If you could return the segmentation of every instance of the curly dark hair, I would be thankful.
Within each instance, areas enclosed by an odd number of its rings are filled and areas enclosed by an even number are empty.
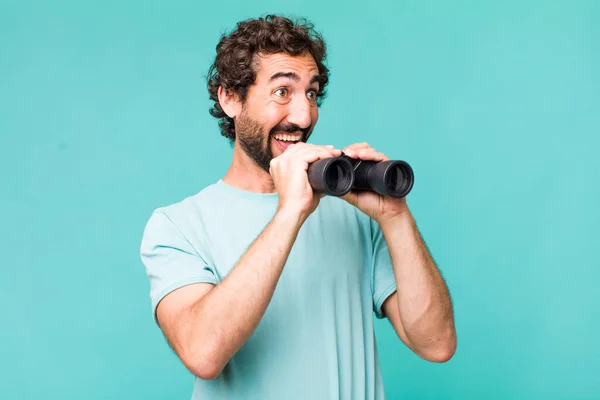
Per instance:
[[[327,50],[325,42],[320,33],[314,30],[314,25],[304,18],[293,19],[286,17],[274,15],[268,15],[255,19],[250,19],[238,22],[235,30],[228,34],[222,34],[216,48],[216,57],[208,72],[207,83],[210,98],[214,103],[209,112],[213,117],[218,118],[222,136],[228,138],[232,143],[235,139],[235,129],[233,119],[227,116],[220,106],[218,98],[218,89],[220,85],[226,90],[232,90],[237,93],[243,103],[246,99],[248,88],[255,80],[254,57],[257,53],[264,54],[285,53],[295,56],[308,52],[313,56],[317,65],[320,77],[316,103],[320,106],[326,95],[326,87],[329,81],[329,68],[325,65],[327,57]]]

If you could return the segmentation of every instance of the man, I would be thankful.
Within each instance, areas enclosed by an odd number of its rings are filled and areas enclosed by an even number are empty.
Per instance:
[[[387,160],[386,156],[362,142],[343,149],[306,143],[318,120],[318,112],[328,81],[325,43],[310,24],[275,16],[240,22],[235,30],[220,40],[214,65],[210,68],[208,89],[215,106],[210,113],[220,120],[221,133],[234,143],[232,164],[223,178],[178,203],[154,210],[146,226],[140,251],[150,281],[153,316],[180,360],[196,376],[193,399],[384,399],[384,393],[374,333],[374,318],[387,317],[401,340],[419,356],[434,363],[450,360],[457,344],[449,292],[418,231],[405,199],[386,198],[372,192],[351,193],[341,198],[314,193],[306,175],[309,163],[342,154],[367,160]]]

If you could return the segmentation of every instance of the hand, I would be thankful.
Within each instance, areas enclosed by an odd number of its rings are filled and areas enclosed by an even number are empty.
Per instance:
[[[296,213],[304,219],[310,215],[316,208],[320,199],[324,196],[314,192],[309,182],[307,172],[309,164],[318,160],[333,157],[341,156],[341,151],[330,146],[321,146],[304,143],[294,143],[287,148],[281,155],[273,159],[270,164],[270,173],[273,179],[275,187],[280,196],[279,211],[284,210]]]
[[[369,191],[356,192],[352,191],[341,198],[350,203],[375,220],[380,223],[383,221],[393,218],[408,212],[408,206],[405,198],[394,198],[381,195],[375,192]],[[378,152],[367,143],[359,143],[348,146],[342,150],[346,155],[352,158],[379,162],[390,160],[387,156],[382,153]]]

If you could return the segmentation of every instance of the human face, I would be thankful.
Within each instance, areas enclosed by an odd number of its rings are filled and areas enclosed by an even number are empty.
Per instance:
[[[290,144],[300,141],[306,142],[311,134],[318,119],[317,94],[319,89],[318,68],[312,56],[308,53],[301,56],[294,57],[286,54],[277,54],[257,56],[255,67],[257,72],[255,82],[249,89],[246,100],[238,117],[235,122],[236,136],[241,147],[256,164],[268,172],[271,159],[283,153]]]

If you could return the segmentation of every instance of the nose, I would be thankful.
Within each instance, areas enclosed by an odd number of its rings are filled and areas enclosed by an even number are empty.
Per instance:
[[[311,104],[309,100],[304,95],[299,97],[295,97],[292,102],[289,103],[289,113],[287,118],[289,123],[294,124],[298,126],[302,129],[306,129],[310,126],[312,121],[311,112]]]

